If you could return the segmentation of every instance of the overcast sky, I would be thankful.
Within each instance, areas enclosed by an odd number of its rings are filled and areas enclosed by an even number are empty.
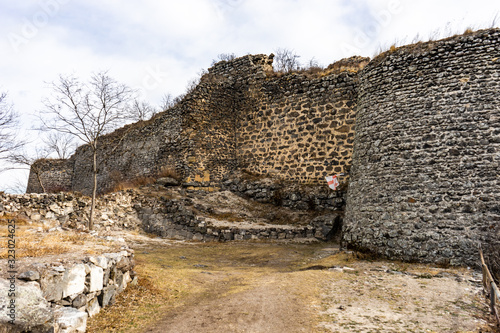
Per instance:
[[[189,80],[197,76],[201,69],[207,69],[219,53],[233,53],[239,55],[264,53],[269,54],[279,48],[291,49],[301,56],[299,60],[306,63],[313,58],[325,66],[342,58],[357,55],[373,57],[380,49],[387,49],[393,44],[408,44],[415,40],[428,40],[463,32],[468,28],[479,29],[500,25],[500,5],[498,0],[420,0],[176,0],[144,0],[140,1],[124,0],[0,0],[0,92],[7,92],[10,102],[21,115],[22,129],[19,134],[36,141],[37,132],[27,130],[36,123],[35,114],[42,109],[41,99],[51,93],[46,83],[55,81],[60,74],[73,74],[85,80],[94,72],[109,70],[109,75],[119,81],[139,90],[144,99],[157,106],[163,95],[169,93],[175,96],[183,93]],[[18,182],[26,182],[27,171],[10,171],[0,173],[0,190],[8,189]]]

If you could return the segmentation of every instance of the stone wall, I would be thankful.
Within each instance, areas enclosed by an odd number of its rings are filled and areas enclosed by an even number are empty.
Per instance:
[[[87,319],[99,313],[100,309],[114,303],[116,296],[124,290],[135,277],[134,268],[133,250],[125,249],[116,253],[106,253],[100,256],[83,258],[81,262],[58,265],[42,263],[36,263],[18,272],[16,284],[16,311],[14,324],[10,323],[10,318],[7,311],[3,311],[0,315],[0,331],[8,332],[85,332]],[[0,290],[8,290],[11,282],[9,279],[0,279]],[[0,297],[0,308],[7,309],[8,298]]]
[[[216,64],[178,105],[149,121],[130,125],[104,138],[102,145],[106,159],[100,166],[99,184],[104,191],[124,180],[159,174],[164,167],[175,170],[189,185],[234,188],[234,184],[223,184],[231,172],[241,169],[260,175],[269,175],[303,184],[318,184],[326,174],[350,171],[351,156],[353,163],[343,230],[345,243],[352,247],[369,250],[392,258],[460,264],[477,263],[477,243],[491,243],[499,238],[499,182],[498,175],[500,156],[499,101],[500,44],[499,29],[489,29],[447,39],[405,46],[378,56],[361,71],[362,66],[341,62],[316,75],[305,73],[278,74],[271,71],[272,56],[250,55]],[[72,190],[90,193],[90,157],[84,146],[76,151]],[[267,189],[245,189],[250,195],[266,197]],[[355,58],[359,64],[367,61]]]
[[[352,147],[354,136],[355,113],[357,94],[356,73],[345,71],[339,74],[331,74],[318,78],[302,73],[292,73],[281,76],[272,74],[250,88],[248,100],[253,101],[240,116],[240,126],[237,132],[238,150],[238,159],[241,167],[253,173],[278,175],[282,178],[303,183],[313,183],[324,182],[324,176],[342,172],[348,172],[351,163]]]
[[[126,126],[102,138],[99,146],[98,157],[98,176],[99,192],[106,192],[118,184],[139,177],[145,177],[158,174],[162,169],[169,169],[183,171],[184,163],[182,153],[189,139],[181,135],[183,119],[180,106],[160,114],[148,121],[144,121]],[[72,190],[87,194],[91,194],[92,184],[92,153],[90,148],[86,145],[78,148],[73,157],[75,161],[74,166],[74,175],[72,181]]]
[[[377,57],[361,72],[353,162],[343,232],[344,241],[351,247],[365,249],[397,259],[472,265],[478,263],[478,245],[499,238],[500,226],[500,30],[492,29],[434,42],[422,43],[400,48]]]
[[[90,209],[90,198],[85,196],[69,193],[49,194],[45,193],[37,194],[26,194],[20,195],[0,193],[0,217],[5,214],[16,215],[34,222],[39,222],[51,226],[59,226],[63,228],[81,229],[86,226]],[[136,230],[140,228],[141,224],[133,207],[134,196],[126,191],[112,193],[99,198],[96,203],[95,220],[95,228],[106,230],[121,230],[125,229]]]
[[[98,181],[100,193],[110,190],[120,183],[142,177],[156,176],[166,169],[174,171],[186,182],[206,186],[219,184],[226,175],[241,168],[260,174],[272,174],[281,178],[306,183],[319,183],[328,174],[348,171],[351,159],[356,101],[356,73],[354,67],[332,69],[319,74],[295,73],[281,74],[272,72],[272,55],[248,55],[228,62],[223,61],[216,64],[201,78],[199,83],[175,106],[150,120],[128,125],[102,138],[98,155],[99,168]],[[90,194],[92,183],[91,151],[88,146],[81,146],[72,157],[74,164],[71,189],[86,194]],[[35,188],[34,178],[30,176],[29,192]]]
[[[337,191],[332,191],[327,185],[325,181],[322,186],[301,184],[290,181],[285,181],[278,178],[272,178],[254,175],[242,172],[234,172],[224,178],[221,189],[230,191],[242,197],[264,203],[268,203],[277,206],[285,207],[297,210],[331,211],[343,213],[345,206],[346,193],[347,184],[345,176],[339,176],[339,180],[341,185]]]
[[[46,192],[55,192],[71,190],[72,186],[74,160],[70,159],[66,160],[62,159],[42,159],[44,160],[39,160],[31,166],[26,193],[40,193],[45,192],[39,182],[42,182]]]

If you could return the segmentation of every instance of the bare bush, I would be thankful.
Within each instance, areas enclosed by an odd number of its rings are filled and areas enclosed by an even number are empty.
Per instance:
[[[44,148],[36,148],[33,153],[29,153],[25,150],[11,152],[7,159],[11,163],[19,166],[18,169],[27,169],[31,171],[34,175],[43,192],[46,192],[46,188],[41,178],[42,171],[42,163],[36,163],[37,161],[41,161],[47,158],[48,154],[47,150]]]
[[[127,111],[131,120],[138,121],[144,121],[149,119],[158,113],[158,109],[153,106],[145,101],[140,101],[136,99],[128,106]]]
[[[235,59],[236,57],[237,56],[233,53],[222,53],[218,55],[217,58],[212,61],[211,66],[212,66],[221,61],[230,61]]]
[[[291,50],[282,48],[278,48],[275,52],[273,64],[274,70],[278,72],[283,72],[285,73],[300,70],[300,63],[298,59],[301,57],[293,52],[295,51]]]
[[[198,74],[198,76],[192,79],[188,82],[186,90],[186,94],[188,94],[192,93],[199,84],[200,84],[202,77],[209,73],[204,69],[202,69]]]
[[[172,107],[177,103],[176,98],[173,97],[172,94],[168,93],[163,95],[162,100],[160,106],[161,110],[164,111]]]
[[[7,102],[7,93],[1,93],[0,96],[0,158],[6,158],[8,154],[12,153],[16,149],[20,148],[23,144],[23,143],[17,140],[15,131],[18,127],[18,122],[19,116],[14,110],[12,105]]]
[[[67,159],[73,154],[77,147],[77,143],[75,141],[74,136],[70,135],[66,133],[56,132],[50,132],[46,137],[42,139],[46,147],[47,156],[53,153],[57,153],[57,158],[62,159]]]

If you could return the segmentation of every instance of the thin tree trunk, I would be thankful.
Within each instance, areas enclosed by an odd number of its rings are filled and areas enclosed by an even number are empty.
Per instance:
[[[37,179],[42,190],[42,193],[46,193],[46,190],[43,184],[41,179],[40,174],[41,171],[34,171],[36,175]]]
[[[93,222],[96,198],[97,186],[97,151],[96,147],[94,147],[93,152],[93,185],[92,194],[91,207],[89,221],[88,229],[92,231],[94,224]]]

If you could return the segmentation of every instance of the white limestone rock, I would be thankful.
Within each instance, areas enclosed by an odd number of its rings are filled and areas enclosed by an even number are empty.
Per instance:
[[[84,291],[86,274],[85,265],[81,264],[77,264],[72,267],[66,271],[64,275],[63,294],[63,298],[72,295],[81,293]]]
[[[70,307],[62,307],[55,310],[54,313],[55,317],[55,321],[59,328],[59,333],[82,333],[86,332],[86,328],[88,315],[86,312],[82,312],[74,308]]]
[[[91,292],[98,291],[103,289],[103,281],[104,273],[102,268],[98,266],[92,265],[90,268],[90,273],[89,292]]]
[[[91,317],[92,317],[100,312],[100,308],[101,310],[97,297],[95,297],[89,301],[87,307],[87,312],[90,318]]]
[[[21,283],[16,280],[15,289],[15,298],[8,297],[9,290],[11,286],[10,280],[0,279],[0,310],[0,333],[6,328],[8,333],[10,328],[15,332],[20,332],[24,331],[28,332],[37,331],[43,332],[48,331],[53,327],[54,316],[49,304],[43,295],[41,290],[37,282]],[[14,319],[14,326],[9,322]],[[9,309],[9,305],[12,309],[12,313]],[[10,300],[15,300],[14,304]]]

